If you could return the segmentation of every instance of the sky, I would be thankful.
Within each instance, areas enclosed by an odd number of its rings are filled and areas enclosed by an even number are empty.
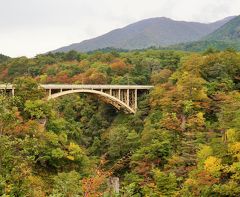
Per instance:
[[[134,22],[148,18],[157,17],[168,17],[177,20],[193,21],[206,23],[215,21],[229,16],[240,15],[240,0],[0,0],[0,53],[13,57],[24,56],[32,57],[38,54],[44,53],[73,43],[77,43],[106,33],[114,29],[123,27]]]

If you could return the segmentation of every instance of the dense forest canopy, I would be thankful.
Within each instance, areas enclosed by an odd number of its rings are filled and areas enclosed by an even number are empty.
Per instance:
[[[192,53],[176,51],[147,50],[143,51],[123,52],[112,51],[108,52],[95,52],[90,54],[74,52],[40,55],[30,59],[25,57],[11,58],[0,56],[0,83],[15,83],[16,95],[12,97],[2,92],[0,99],[0,196],[62,196],[70,197],[79,196],[133,196],[137,197],[144,196],[240,196],[240,54],[233,50],[219,51],[210,49],[203,53]],[[78,94],[69,95],[50,102],[46,102],[46,93],[37,87],[39,83],[108,84],[151,84],[155,86],[149,93],[140,95],[137,114],[132,115],[121,112],[91,96]],[[118,177],[120,181],[120,194],[114,193],[114,189],[109,182],[110,177]]]

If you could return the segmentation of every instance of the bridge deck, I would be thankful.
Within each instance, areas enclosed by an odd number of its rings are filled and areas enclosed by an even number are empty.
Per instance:
[[[40,86],[45,89],[65,89],[94,89],[98,90],[103,89],[132,89],[143,90],[147,90],[153,88],[153,86],[145,85],[81,85],[73,84],[75,85],[69,84],[41,84]],[[0,89],[7,89],[9,90],[13,89],[13,85],[11,84],[0,84]]]

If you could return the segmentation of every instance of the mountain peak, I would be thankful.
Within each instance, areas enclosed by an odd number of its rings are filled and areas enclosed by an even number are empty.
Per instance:
[[[131,24],[125,27],[111,31],[110,32],[98,37],[80,42],[69,46],[63,47],[52,52],[66,52],[72,50],[74,50],[82,52],[86,52],[104,48],[118,48],[131,50],[136,49],[142,49],[147,48],[152,46],[161,47],[177,44],[179,43],[195,41],[199,40],[203,37],[213,32],[233,18],[229,17],[222,20],[212,23],[207,24],[196,22],[179,21],[175,20],[165,17],[155,17],[142,20]]]

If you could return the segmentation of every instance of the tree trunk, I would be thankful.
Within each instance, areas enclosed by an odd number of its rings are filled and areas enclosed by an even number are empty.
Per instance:
[[[183,113],[181,116],[181,126],[180,126],[182,131],[185,131],[186,127],[186,117]]]
[[[119,187],[120,189],[119,178],[117,177],[110,177],[109,180],[109,187],[112,189],[113,193],[118,194],[119,194]]]

